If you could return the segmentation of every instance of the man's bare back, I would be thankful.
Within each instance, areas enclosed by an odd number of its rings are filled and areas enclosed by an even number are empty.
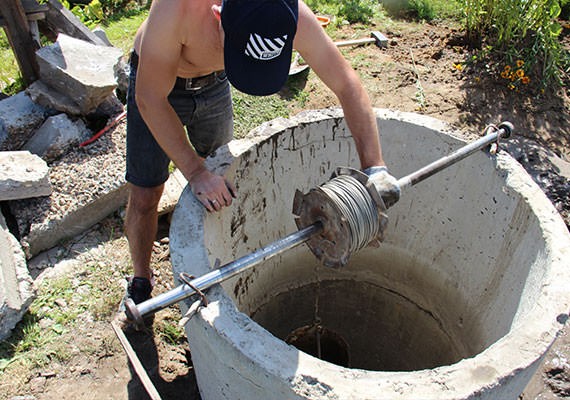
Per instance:
[[[171,26],[168,30],[169,32],[167,40],[180,43],[181,47],[176,76],[186,78],[203,76],[215,71],[224,70],[223,49],[223,34],[219,23],[213,16],[212,5],[220,5],[221,1],[211,0],[185,0],[174,2],[170,0],[155,0],[152,6],[161,9],[162,20],[167,20]],[[145,20],[137,32],[134,44],[135,50],[139,55],[145,50],[141,49],[142,38],[147,31],[149,20]]]

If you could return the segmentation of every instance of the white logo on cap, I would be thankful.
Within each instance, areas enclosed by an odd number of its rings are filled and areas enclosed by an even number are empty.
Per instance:
[[[264,61],[274,59],[280,55],[287,39],[288,35],[283,35],[282,37],[270,39],[268,38],[264,38],[257,34],[250,34],[249,40],[246,46],[245,54],[255,59]]]

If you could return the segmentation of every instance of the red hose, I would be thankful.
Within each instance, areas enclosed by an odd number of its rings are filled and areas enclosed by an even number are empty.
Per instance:
[[[96,140],[106,132],[113,127],[125,117],[126,117],[126,111],[124,111],[118,115],[110,122],[103,128],[90,138],[79,145],[79,147],[83,147],[92,143]]]

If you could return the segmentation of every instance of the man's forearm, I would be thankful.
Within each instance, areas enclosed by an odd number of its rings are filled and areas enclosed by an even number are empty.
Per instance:
[[[361,164],[362,169],[377,165],[384,165],[377,122],[368,96],[362,86],[358,81],[346,86],[346,87],[338,96],[344,112],[346,122],[351,132],[354,139]]]

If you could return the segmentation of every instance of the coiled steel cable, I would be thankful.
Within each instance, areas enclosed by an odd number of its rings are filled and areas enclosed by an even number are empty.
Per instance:
[[[342,215],[346,220],[349,228],[350,236],[350,244],[349,248],[351,253],[359,250],[363,248],[373,239],[378,235],[380,228],[380,222],[377,208],[372,198],[363,184],[353,177],[348,175],[340,175],[319,187],[338,207]]]

